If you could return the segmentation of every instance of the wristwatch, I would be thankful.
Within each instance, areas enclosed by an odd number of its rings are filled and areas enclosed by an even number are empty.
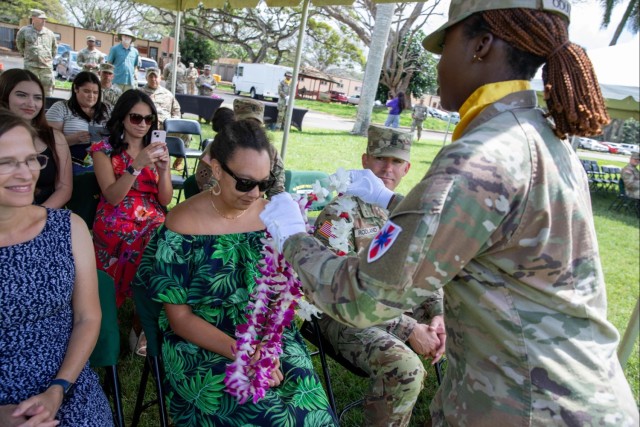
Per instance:
[[[126,171],[131,174],[131,175],[136,176],[140,175],[141,171],[134,168],[133,165],[129,165],[128,167],[127,165]]]
[[[71,396],[72,396],[73,392],[75,388],[75,384],[68,381],[60,378],[55,378],[57,379],[52,380],[49,387],[56,385],[61,386],[63,390],[63,400]]]

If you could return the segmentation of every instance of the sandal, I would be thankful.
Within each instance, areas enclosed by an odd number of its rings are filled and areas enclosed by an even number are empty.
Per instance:
[[[138,337],[135,332],[132,328],[129,335],[129,342],[130,350],[139,356],[146,357],[147,349],[147,342],[146,337],[143,330]]]

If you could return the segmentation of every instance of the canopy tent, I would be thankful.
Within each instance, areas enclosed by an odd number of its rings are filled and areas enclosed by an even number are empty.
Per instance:
[[[302,5],[302,11],[296,51],[289,97],[290,101],[287,106],[282,146],[280,154],[283,159],[285,158],[286,148],[291,122],[295,100],[295,92],[298,81],[302,50],[308,15],[308,9],[312,0],[290,0],[263,0],[268,7],[297,7]],[[196,8],[200,5],[205,8],[222,8],[227,4],[232,8],[256,8],[261,0],[133,0],[136,2],[170,10],[176,11],[175,38],[173,60],[173,68],[177,68],[177,58],[181,20],[181,16],[184,11]],[[313,0],[314,6],[352,5],[355,0]],[[420,0],[371,0],[375,3],[391,3],[416,2]],[[171,90],[175,94],[176,78],[176,73],[172,73]]]

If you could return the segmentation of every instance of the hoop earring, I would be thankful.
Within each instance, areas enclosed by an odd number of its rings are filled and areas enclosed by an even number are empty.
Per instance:
[[[213,177],[212,177],[209,182],[210,186],[210,190],[211,194],[215,196],[219,196],[221,193],[221,187],[219,181]],[[217,185],[217,189],[216,191],[216,187]]]
[[[478,62],[482,62],[483,60],[483,58],[478,56],[474,54],[473,56],[473,60]]]

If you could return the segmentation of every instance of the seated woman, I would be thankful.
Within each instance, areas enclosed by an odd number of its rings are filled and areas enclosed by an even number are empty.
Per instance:
[[[37,76],[30,71],[21,69],[10,69],[0,75],[0,107],[6,108],[31,123],[37,132],[35,142],[38,153],[45,155],[49,160],[45,168],[40,173],[35,190],[34,203],[49,208],[62,208],[71,197],[72,189],[72,169],[69,149],[63,134],[49,126],[45,117],[44,106],[44,89]]]
[[[91,256],[86,256],[92,249],[91,238],[83,220],[67,210],[46,209],[32,204],[34,190],[40,171],[46,167],[48,158],[37,151],[35,144],[36,133],[23,119],[4,109],[0,109],[0,232],[0,390],[0,426],[30,425],[37,426],[52,426],[57,425],[102,427],[113,424],[110,408],[96,375],[89,367],[88,359],[98,339],[101,317],[95,262]]]
[[[147,251],[136,282],[146,284],[151,298],[164,303],[159,322],[163,335],[162,352],[165,365],[169,412],[176,426],[193,425],[218,425],[222,426],[251,425],[316,425],[327,426],[334,425],[327,398],[313,369],[309,354],[297,329],[293,327],[286,328],[282,340],[283,352],[279,361],[280,368],[273,373],[265,397],[256,403],[249,402],[240,405],[232,395],[224,391],[225,369],[233,357],[236,327],[246,322],[244,314],[259,273],[256,266],[261,256],[264,225],[258,217],[267,202],[263,195],[275,182],[270,170],[274,152],[261,125],[255,121],[245,120],[232,123],[217,134],[211,146],[212,168],[216,183],[210,191],[200,193],[172,209],[164,226],[158,228],[157,251]],[[193,381],[198,381],[200,388],[210,390],[203,398],[194,401],[191,392]],[[300,399],[301,394],[314,397]]]
[[[71,96],[68,101],[57,101],[46,113],[46,118],[50,126],[57,130],[62,131],[70,148],[73,165],[73,173],[76,174],[91,171],[90,157],[87,152],[91,142],[91,137],[89,131],[89,126],[104,127],[111,114],[111,106],[101,101],[102,96],[100,82],[97,76],[93,72],[85,71],[79,73],[72,83]]]

